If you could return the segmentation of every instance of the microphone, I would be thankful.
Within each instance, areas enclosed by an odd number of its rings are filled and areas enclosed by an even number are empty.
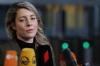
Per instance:
[[[39,46],[38,46],[36,51],[37,53],[37,60],[38,66],[54,66],[54,63],[52,53],[50,46],[46,45],[41,45]]]
[[[17,64],[18,57],[17,59],[17,54],[15,50],[7,50],[6,53],[4,64],[4,66],[17,66],[18,62]]]
[[[21,52],[20,59],[19,66],[36,66],[36,59],[35,52],[33,48],[23,48]]]
[[[69,66],[77,66],[78,65],[77,62],[76,58],[73,52],[69,49],[66,49],[63,51],[64,55],[64,60],[66,61],[66,65]]]

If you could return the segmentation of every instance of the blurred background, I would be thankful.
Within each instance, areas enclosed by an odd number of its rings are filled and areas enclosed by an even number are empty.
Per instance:
[[[63,62],[67,62],[66,61],[63,57],[63,50],[67,48],[69,48],[75,53],[79,63],[84,65],[85,66],[100,66],[100,52],[99,54],[100,46],[100,1],[98,0],[26,0],[28,1],[35,5],[39,12],[42,18],[44,25],[43,30],[44,28],[45,33],[50,41],[53,47],[55,54],[56,62],[56,66],[65,66],[67,65]],[[5,23],[5,17],[7,10],[10,6],[12,3],[17,2],[22,0],[0,0],[0,40],[7,40],[8,38],[5,29],[4,21]]]

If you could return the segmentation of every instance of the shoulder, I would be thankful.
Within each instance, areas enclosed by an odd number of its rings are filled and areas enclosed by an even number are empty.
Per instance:
[[[19,48],[19,47],[16,41],[11,39],[7,40],[4,40],[0,41],[0,50],[17,50],[18,52]]]
[[[51,45],[38,45],[37,49],[45,49],[43,50],[47,49],[51,49],[52,48]]]
[[[10,41],[8,40],[1,40],[0,43],[0,49],[4,50],[2,49],[8,49],[10,46]]]

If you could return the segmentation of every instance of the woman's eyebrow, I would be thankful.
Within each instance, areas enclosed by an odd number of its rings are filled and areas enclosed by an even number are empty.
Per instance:
[[[36,18],[36,15],[30,15],[31,17],[35,16]]]
[[[26,16],[22,16],[18,17],[19,19],[22,18],[26,18]]]
[[[22,16],[18,17],[18,19],[22,18],[26,18],[26,16]],[[36,17],[36,15],[30,15],[30,17]]]

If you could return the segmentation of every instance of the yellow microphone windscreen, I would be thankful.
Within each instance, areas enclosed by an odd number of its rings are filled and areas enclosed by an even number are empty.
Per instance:
[[[23,48],[21,52],[20,59],[20,60],[19,64],[20,62],[20,66],[36,66],[36,61],[35,52],[33,48]]]

